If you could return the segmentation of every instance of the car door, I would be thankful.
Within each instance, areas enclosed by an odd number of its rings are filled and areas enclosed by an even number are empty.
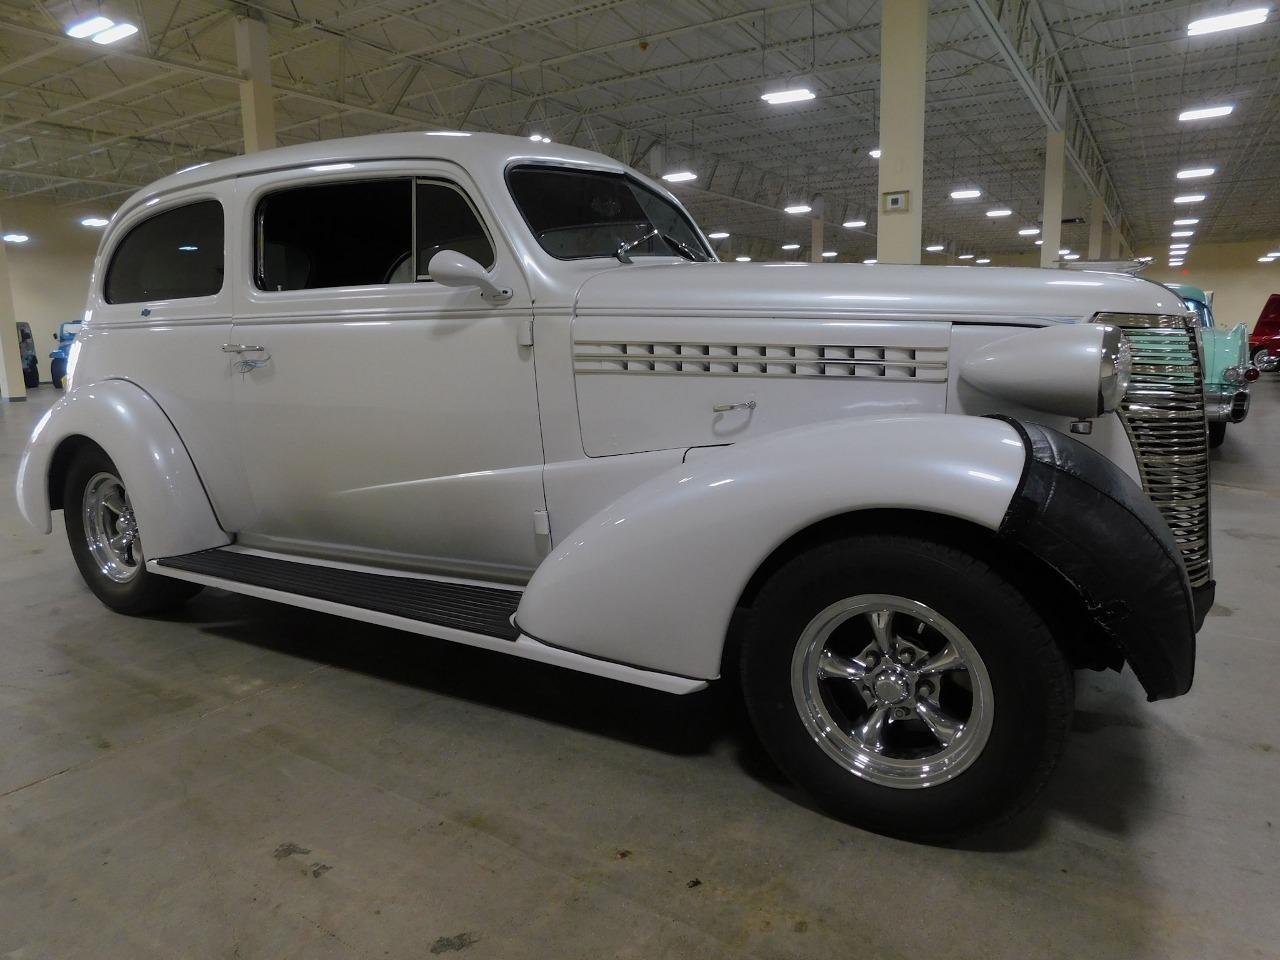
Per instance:
[[[241,186],[252,229],[252,265],[235,311],[230,349],[239,351],[232,388],[242,456],[254,506],[240,533],[242,543],[338,559],[514,581],[528,577],[546,545],[534,530],[543,508],[541,443],[531,341],[532,304],[519,264],[463,171],[451,164],[399,161],[317,168],[244,180]],[[431,255],[442,249],[454,249],[480,262],[511,295],[499,303],[474,288],[447,287],[427,275]]]
[[[96,268],[84,326],[78,336],[80,356],[92,358],[76,377],[77,384],[108,377],[130,380],[148,393],[171,420],[201,477],[216,514],[223,526],[242,513],[247,496],[232,419],[228,359],[221,349],[230,334],[234,282],[227,269],[236,257],[234,186],[218,181],[194,191],[149,201],[128,211],[111,229]]]

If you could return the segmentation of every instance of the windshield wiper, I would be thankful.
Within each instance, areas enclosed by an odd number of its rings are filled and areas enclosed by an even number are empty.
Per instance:
[[[660,231],[655,227],[632,241],[622,242],[617,248],[614,255],[621,263],[628,264],[633,263],[632,259],[628,255],[630,250],[649,240],[660,236]]]

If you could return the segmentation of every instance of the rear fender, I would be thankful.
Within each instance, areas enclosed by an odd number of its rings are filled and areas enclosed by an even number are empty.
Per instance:
[[[51,533],[50,470],[64,444],[90,441],[103,449],[119,469],[135,511],[145,551],[153,559],[229,544],[231,538],[220,528],[199,475],[173,425],[152,397],[138,386],[125,380],[106,380],[74,387],[39,420],[19,463],[16,493],[21,514],[35,530]]]
[[[990,419],[949,415],[842,420],[779,431],[753,441],[711,450],[637,487],[572,531],[538,567],[515,615],[521,631],[546,643],[621,663],[704,680],[717,676],[730,618],[754,572],[775,549],[797,533],[824,519],[864,509],[908,509],[958,518],[998,532],[1027,462],[1024,442],[1012,425]]]

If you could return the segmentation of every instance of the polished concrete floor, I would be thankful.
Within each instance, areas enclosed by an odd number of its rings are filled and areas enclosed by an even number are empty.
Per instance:
[[[41,538],[21,523],[9,493],[25,435],[54,397],[42,386],[27,404],[0,404],[0,958],[411,958],[459,953],[468,958],[736,957],[1237,958],[1280,957],[1280,375],[1259,383],[1254,413],[1214,459],[1214,519],[1219,601],[1201,635],[1197,681],[1189,697],[1148,705],[1131,674],[1081,675],[1073,740],[1054,781],[1035,807],[1005,829],[944,850],[889,840],[834,822],[809,808],[763,759],[725,690],[677,698],[210,590],[176,620],[133,620],[106,612],[79,582],[62,534]]]

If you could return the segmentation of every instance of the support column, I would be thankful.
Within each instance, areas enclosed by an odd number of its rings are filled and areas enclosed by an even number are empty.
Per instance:
[[[1065,173],[1065,149],[1066,135],[1063,129],[1049,129],[1046,137],[1044,189],[1042,208],[1042,240],[1040,263],[1041,267],[1052,268],[1059,257],[1058,251],[1061,247],[1061,227]]]
[[[1097,260],[1102,258],[1103,240],[1103,234],[1105,219],[1105,204],[1102,195],[1094,195],[1091,201],[1089,219],[1088,259]]]
[[[1121,244],[1122,236],[1119,230],[1114,227],[1110,230],[1108,246],[1108,255],[1109,259],[1115,260],[1121,258]]]
[[[266,25],[262,21],[246,18],[237,18],[234,25],[238,67],[242,77],[240,84],[240,96],[245,153],[275,148],[276,144],[276,131],[272,95],[269,36]]]
[[[823,196],[818,195],[809,202],[812,208],[811,217],[810,261],[815,263],[822,262],[823,259],[821,255],[825,247],[824,226],[825,205]]]
[[[7,401],[23,401],[27,396],[24,381],[19,344],[16,329],[16,313],[13,300],[6,246],[4,242],[0,240],[0,398]]]
[[[877,259],[883,263],[920,264],[922,254],[923,159],[928,12],[929,0],[894,0],[882,4],[880,52],[880,117],[879,146],[882,151],[878,166],[880,200],[877,221]],[[885,194],[907,193],[906,209],[886,212]]]

